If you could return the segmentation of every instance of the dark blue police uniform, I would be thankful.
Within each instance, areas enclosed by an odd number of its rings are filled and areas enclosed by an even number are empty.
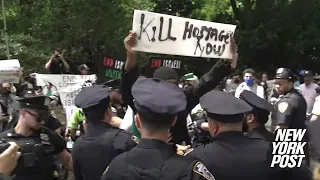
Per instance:
[[[274,113],[273,118],[274,116],[277,125],[282,124],[287,125],[289,129],[290,128],[299,129],[304,129],[307,127],[305,126],[306,118],[307,104],[304,98],[301,94],[301,93],[292,87],[289,91],[284,94],[276,104]],[[279,68],[276,74],[275,79],[287,79],[293,81],[294,81],[295,77],[295,76],[289,69],[283,68]]]
[[[131,134],[118,128],[111,127],[111,125],[103,121],[105,113],[110,107],[110,99],[109,94],[110,90],[107,86],[99,85],[95,85],[83,88],[76,98],[75,103],[77,107],[82,108],[86,116],[88,125],[87,132],[82,136],[78,138],[73,147],[72,152],[75,179],[80,180],[96,180],[100,179],[104,171],[114,157],[135,147],[137,143],[137,138]],[[111,109],[110,112],[112,115]]]
[[[58,134],[56,132],[44,127],[30,136],[26,137],[22,135],[15,132],[14,127],[8,130],[1,133],[0,136],[2,143],[10,142],[11,141],[16,142],[20,146],[20,150],[22,154],[18,162],[18,164],[12,175],[13,175],[12,179],[17,180],[51,180],[59,178],[59,169],[56,165],[56,155],[64,151],[65,147],[64,139]],[[24,98],[17,99],[19,103],[21,109],[29,110],[29,109],[37,113],[35,116],[37,121],[41,122],[49,116],[49,111],[48,107],[49,99],[43,96],[36,97]]]
[[[197,86],[191,88],[183,89],[183,91],[187,99],[187,105],[185,111],[180,112],[178,116],[176,124],[171,128],[172,135],[173,137],[171,141],[173,145],[172,148],[176,149],[175,144],[182,144],[183,142],[187,144],[191,144],[191,140],[188,132],[186,119],[188,115],[191,111],[199,102],[199,98],[206,93],[218,86],[221,81],[231,72],[231,67],[229,61],[219,60],[209,71],[199,78],[199,82]],[[136,109],[133,102],[132,92],[131,91],[133,83],[138,79],[139,74],[137,66],[128,72],[124,72],[121,81],[121,91],[124,102],[132,108],[135,113]],[[166,67],[161,67],[156,70],[162,70],[162,72],[158,71],[159,73],[155,72],[153,76],[160,79],[167,80],[177,79],[179,82],[179,76],[175,73],[173,69]],[[160,93],[165,93],[165,91]]]
[[[50,113],[48,118],[44,119],[45,122],[43,126],[55,131],[63,126],[59,120]],[[17,125],[19,117],[19,108],[20,110],[19,103],[17,102],[13,103],[15,104],[13,108],[12,117],[10,121],[6,126],[6,130],[14,128]],[[36,93],[34,88],[30,83],[28,84],[23,86],[19,95],[21,97],[34,97]]]
[[[118,156],[114,159],[106,170],[101,180],[120,180],[159,179],[168,179],[172,180],[179,179],[203,179],[213,180],[214,178],[204,165],[195,158],[191,157],[178,156],[164,140],[144,138],[143,135],[138,145],[133,149]],[[137,112],[148,116],[158,124],[161,119],[156,117],[171,117],[175,116],[180,112],[184,110],[187,104],[185,94],[175,85],[167,82],[163,80],[150,78],[140,77],[135,83],[132,88],[132,93],[135,100],[135,105]]]
[[[305,99],[302,95],[302,94],[292,87],[288,92],[285,92],[278,102],[275,105],[274,113],[273,115],[273,119],[276,123],[276,125],[285,125],[290,129],[306,129],[306,122],[307,104]],[[275,79],[286,79],[293,82],[296,78],[296,77],[291,71],[291,70],[284,68],[279,68],[276,73]],[[306,153],[306,157],[305,159],[308,166],[310,165],[309,150],[309,146],[307,145],[303,147]],[[308,141],[308,133],[306,133],[304,137],[304,140]],[[279,86],[281,86],[280,83]]]
[[[243,179],[248,180],[263,180],[276,179],[279,172],[270,168],[269,149],[269,143],[266,142],[260,139],[251,139],[244,136],[241,130],[233,131],[228,131],[222,132],[215,137],[213,137],[213,142],[209,144],[196,147],[186,152],[185,155],[190,156],[195,156],[199,158],[217,180]],[[229,124],[239,123],[243,122],[244,113],[252,111],[252,107],[245,102],[227,93],[219,91],[211,91],[200,98],[200,104],[207,114],[208,120],[209,121],[213,120],[220,123]]]
[[[247,132],[246,136],[250,138],[255,138],[262,139],[266,141],[271,142],[274,140],[274,134],[268,131],[265,126],[265,123],[267,123],[269,114],[273,110],[273,106],[270,103],[256,95],[256,94],[250,91],[245,90],[240,94],[240,98],[250,105],[253,109],[249,114],[253,114],[255,119],[258,124],[257,128],[252,129]],[[246,125],[244,122],[244,126]]]

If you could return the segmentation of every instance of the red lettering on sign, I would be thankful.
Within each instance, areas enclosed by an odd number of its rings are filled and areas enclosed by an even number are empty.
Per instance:
[[[112,58],[104,57],[103,65],[106,66],[113,67],[114,63],[114,60]]]
[[[154,68],[157,68],[161,66],[162,61],[158,59],[153,59],[152,62],[151,66]]]

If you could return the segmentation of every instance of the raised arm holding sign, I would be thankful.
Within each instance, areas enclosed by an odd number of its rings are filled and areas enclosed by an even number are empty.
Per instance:
[[[137,44],[132,50],[147,52],[164,54],[188,56],[199,57],[232,59],[232,55],[230,52],[231,38],[233,37],[236,27],[235,25],[216,23],[184,18],[173,16],[149,12],[136,10],[134,12],[133,25],[132,29],[137,35]]]
[[[188,51],[194,52],[189,48],[196,48],[197,44],[197,40],[192,44],[191,36],[189,43],[181,43],[175,44],[176,40],[173,39],[174,33],[168,33],[168,37],[166,41],[163,41],[163,36],[155,38],[152,40],[154,34],[147,34],[143,31],[150,31],[145,26],[141,33],[140,40],[139,38],[140,32],[139,30],[140,26],[134,25],[136,29],[133,30],[136,32],[130,32],[128,36],[124,39],[124,44],[127,51],[127,57],[121,84],[122,95],[125,103],[127,104],[136,112],[133,102],[133,98],[131,93],[131,89],[133,84],[139,76],[136,64],[136,54],[135,50],[157,53],[165,53],[164,51],[170,51],[170,54],[192,56],[196,56],[187,54],[187,51],[184,51],[183,47],[189,46]],[[171,130],[173,137],[171,143],[173,143],[173,148],[176,148],[175,144],[183,144],[183,142],[190,145],[190,139],[186,125],[186,115],[199,103],[199,99],[201,96],[215,88],[230,71],[231,67],[235,67],[236,64],[237,50],[235,43],[229,38],[233,36],[230,32],[228,39],[227,36],[223,39],[225,43],[225,50],[220,57],[231,59],[229,60],[220,60],[212,67],[210,71],[203,75],[199,80],[199,84],[191,89],[185,90],[184,92],[187,99],[187,106],[186,111],[178,115],[178,118],[176,123]],[[171,83],[178,83],[176,77],[179,75],[174,75],[174,70],[168,67],[161,67],[156,70],[157,78],[163,79]],[[219,57],[218,53],[214,54],[210,57]],[[170,43],[165,43],[168,41],[173,41]],[[152,30],[158,28],[150,28]],[[158,45],[162,43],[166,45]],[[144,21],[148,21],[145,18]],[[169,27],[163,27],[164,29]],[[173,30],[175,27],[171,27]],[[176,24],[175,22],[172,26]],[[171,77],[175,79],[170,79]]]

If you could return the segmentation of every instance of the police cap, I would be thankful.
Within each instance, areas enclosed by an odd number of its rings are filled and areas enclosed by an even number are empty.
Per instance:
[[[279,68],[278,70],[277,68],[275,79],[285,79],[294,80],[296,78],[294,74],[290,69],[284,68]]]
[[[75,105],[79,108],[85,109],[95,107],[99,105],[99,106],[108,107],[110,102],[110,96],[109,98],[110,89],[109,87],[102,85],[96,85],[96,84],[90,87],[84,87],[80,92],[75,99]]]
[[[241,99],[247,103],[256,110],[260,110],[269,112],[273,110],[273,106],[270,103],[256,95],[256,94],[250,91],[246,90],[244,90],[240,95],[240,99]]]
[[[212,119],[226,123],[230,123],[243,120],[241,118],[239,119],[240,115],[242,116],[244,113],[252,111],[253,108],[245,102],[235,97],[230,94],[220,91],[213,90],[203,95],[200,99],[200,104],[202,108],[206,111],[208,117],[212,118]]]
[[[19,107],[22,108],[26,108],[38,110],[48,110],[49,108],[50,102],[50,98],[49,98],[45,96],[35,96],[31,97],[17,98],[17,100],[19,103]]]
[[[185,110],[187,104],[186,97],[182,90],[176,85],[160,79],[152,78],[140,77],[134,84],[132,88],[132,94],[135,99],[135,105],[138,112],[142,112],[146,113],[164,115],[175,115],[181,111]]]

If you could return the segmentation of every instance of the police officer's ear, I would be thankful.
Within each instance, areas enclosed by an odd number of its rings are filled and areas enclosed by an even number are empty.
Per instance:
[[[213,120],[208,118],[209,131],[211,135],[215,135],[216,132],[218,132],[219,126],[219,124],[217,122]]]
[[[141,127],[141,123],[142,125],[139,114],[138,112],[137,115],[135,117],[134,122],[136,127],[140,132]]]
[[[170,127],[172,127],[176,124],[177,118],[177,116],[175,116],[174,115],[173,120]]]
[[[246,123],[250,124],[254,123],[255,117],[254,119],[254,114],[250,114],[252,113],[248,114],[247,114],[245,119]]]

